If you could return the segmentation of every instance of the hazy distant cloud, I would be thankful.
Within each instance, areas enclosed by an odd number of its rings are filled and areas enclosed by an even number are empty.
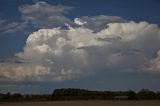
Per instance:
[[[109,23],[117,23],[126,22],[128,21],[122,18],[117,16],[112,16],[100,15],[98,16],[94,16],[90,17],[88,16],[84,16],[79,18],[75,18],[75,20],[74,20],[76,24],[80,25],[93,30],[95,31],[99,31],[107,27],[105,26]]]
[[[34,27],[39,28],[46,28],[59,27],[63,27],[66,25],[63,23],[70,23],[68,24],[73,23],[68,18],[63,15],[69,12],[68,11],[72,10],[73,7],[66,6],[62,5],[52,5],[47,3],[43,1],[39,1],[34,4],[29,4],[23,5],[19,7],[19,11],[20,11],[22,15],[22,19],[25,21],[30,23],[34,25]]]
[[[5,19],[0,19],[0,25],[2,25],[7,21]]]
[[[62,27],[62,28],[66,27],[65,23],[67,23],[71,25],[73,24],[74,26],[74,22],[73,22],[65,16],[69,11],[73,9],[73,7],[61,5],[53,5],[46,3],[48,2],[40,1],[36,1],[38,2],[34,2],[34,4],[26,4],[19,7],[19,11],[21,15],[21,20],[16,22],[10,22],[9,20],[1,19],[0,20],[0,29],[1,33],[5,34],[12,33],[16,32],[23,31],[27,32],[27,28],[30,27],[32,27],[32,29],[43,28],[44,28]]]
[[[22,93],[27,93],[34,92],[36,94],[40,93],[39,89],[40,90],[44,90],[42,87],[36,84],[33,84],[29,83],[31,82],[27,83],[22,82],[24,83],[19,83],[12,81],[14,82],[9,82],[3,81],[5,82],[0,82],[0,92],[7,93],[9,90],[11,94],[12,93],[17,93],[18,92],[24,94]]]
[[[107,26],[100,31],[96,32],[93,30],[83,26],[75,27],[68,26],[70,27],[67,29],[58,28],[46,29],[41,29],[29,35],[25,45],[24,50],[16,55],[20,62],[10,62],[6,61],[0,62],[0,75],[8,79],[19,80],[53,81],[56,82],[68,80],[91,74],[98,73],[111,71],[115,72],[120,71],[124,72],[128,70],[131,70],[135,72],[153,72],[160,73],[159,69],[159,64],[160,32],[160,28],[155,24],[150,24],[146,22],[141,22],[137,23],[132,21],[128,22],[115,23],[108,23]]]
[[[21,31],[27,32],[28,28],[33,30],[37,29],[46,28],[57,28],[55,27],[67,28],[66,24],[70,25],[72,27],[79,27],[83,26],[84,27],[92,30],[95,32],[97,32],[105,28],[108,23],[116,23],[127,22],[126,20],[120,17],[116,16],[109,16],[103,15],[88,17],[90,16],[85,16],[78,18],[74,18],[76,19],[72,20],[66,17],[65,14],[66,14],[74,8],[74,7],[62,5],[58,5],[48,4],[47,2],[43,1],[37,1],[32,4],[25,4],[19,7],[19,11],[21,15],[20,21],[15,22],[11,22],[8,20],[0,19],[0,31],[5,34],[12,33],[16,32]]]

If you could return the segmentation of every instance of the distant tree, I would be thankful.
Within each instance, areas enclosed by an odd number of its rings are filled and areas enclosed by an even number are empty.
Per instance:
[[[136,100],[137,98],[136,93],[134,91],[130,90],[126,93],[128,93],[128,100]]]
[[[22,95],[18,93],[14,93],[14,95],[13,93],[11,97],[12,99],[13,100],[18,101],[23,99],[23,96]]]
[[[6,101],[9,100],[10,100],[11,96],[10,92],[6,93],[8,94],[4,94],[4,97],[3,95],[2,100]]]
[[[147,89],[143,89],[137,93],[138,98],[141,99],[148,100],[152,99],[156,99],[156,93]]]
[[[160,92],[158,92],[160,91],[156,92],[156,99],[160,100]]]

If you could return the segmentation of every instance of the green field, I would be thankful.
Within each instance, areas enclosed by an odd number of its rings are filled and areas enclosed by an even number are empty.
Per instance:
[[[160,106],[160,101],[123,101],[113,100],[111,101],[62,101],[46,102],[21,102],[17,103],[17,102],[12,103],[2,102],[1,101],[0,106]]]

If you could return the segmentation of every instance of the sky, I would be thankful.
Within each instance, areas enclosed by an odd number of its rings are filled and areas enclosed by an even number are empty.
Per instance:
[[[80,0],[14,0],[1,0],[0,3],[0,92],[4,93],[9,92],[41,94],[52,93],[53,90],[59,88],[80,88],[94,90],[133,90],[138,91],[145,88],[156,91],[160,90],[160,24],[160,0]]]

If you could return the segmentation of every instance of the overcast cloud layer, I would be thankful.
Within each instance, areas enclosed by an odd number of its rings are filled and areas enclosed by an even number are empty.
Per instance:
[[[6,80],[24,81],[22,80],[41,81],[48,81],[59,82],[67,80],[76,79],[80,78],[80,77],[103,72],[107,74],[108,71],[115,72],[126,72],[147,73],[151,73],[160,74],[160,28],[156,24],[152,24],[147,22],[139,22],[129,21],[117,16],[107,16],[103,15],[91,17],[87,16],[82,17],[78,17],[73,20],[71,20],[63,15],[74,7],[62,6],[56,6],[50,5],[45,2],[38,2],[33,5],[24,5],[19,8],[19,10],[22,14],[23,26],[24,29],[29,22],[35,27],[40,29],[29,35],[24,48],[20,53],[15,54],[15,58],[8,59],[0,61],[0,72],[1,80],[8,79]],[[5,21],[0,20],[0,24],[3,24]],[[19,26],[18,24],[14,23],[13,26]],[[0,30],[11,29],[9,27]]]

